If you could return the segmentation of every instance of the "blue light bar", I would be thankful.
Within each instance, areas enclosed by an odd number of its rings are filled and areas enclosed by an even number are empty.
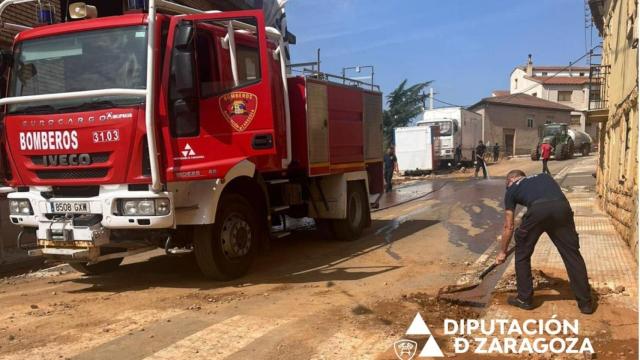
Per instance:
[[[39,1],[36,7],[36,22],[39,24],[51,24],[55,23],[55,14],[54,9],[49,1],[44,2],[44,1],[41,2]]]

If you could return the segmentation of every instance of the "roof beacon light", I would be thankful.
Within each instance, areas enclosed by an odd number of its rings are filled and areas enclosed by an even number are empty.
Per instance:
[[[43,25],[46,24],[53,24],[55,21],[55,10],[50,1],[46,0],[40,0],[36,5],[36,22]]]
[[[82,2],[77,2],[69,5],[69,16],[73,19],[90,19],[97,18],[98,14],[95,6],[88,5]]]
[[[145,10],[148,8],[146,0],[127,0],[127,5],[128,10]]]

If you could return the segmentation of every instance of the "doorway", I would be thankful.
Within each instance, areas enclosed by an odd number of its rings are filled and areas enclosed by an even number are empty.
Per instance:
[[[515,133],[515,129],[503,129],[503,133],[505,148],[505,156],[513,156],[514,154],[514,145]]]

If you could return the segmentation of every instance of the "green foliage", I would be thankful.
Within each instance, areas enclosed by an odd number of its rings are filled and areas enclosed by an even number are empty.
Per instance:
[[[431,84],[431,81],[423,82],[407,87],[407,79],[404,79],[394,91],[387,95],[387,108],[384,112],[383,117],[383,130],[385,142],[385,146],[393,143],[393,132],[396,127],[403,127],[408,125],[410,121],[423,112],[423,103],[424,97],[421,93],[423,89]]]

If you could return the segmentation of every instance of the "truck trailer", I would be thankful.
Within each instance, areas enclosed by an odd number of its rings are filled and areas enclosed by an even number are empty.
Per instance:
[[[414,126],[412,127],[395,128],[395,152],[398,163],[398,169],[402,174],[410,176],[426,174],[438,169],[439,161],[437,149],[439,138],[439,126]]]
[[[2,129],[4,177],[14,191],[8,194],[11,222],[23,228],[17,242],[24,247],[29,236],[36,242],[28,254],[68,262],[74,269],[91,275],[115,270],[126,256],[160,247],[170,254],[193,252],[203,274],[212,279],[229,280],[246,274],[258,250],[267,247],[271,238],[287,235],[286,229],[272,232],[286,217],[311,217],[328,226],[338,239],[355,240],[371,222],[368,195],[382,192],[382,94],[370,84],[343,83],[341,78],[317,72],[306,76],[291,76],[288,67],[286,29],[266,26],[262,10],[216,12],[193,8],[165,0],[132,1],[122,14],[100,18],[100,8],[81,3],[70,4],[70,22],[57,23],[38,0],[38,19],[45,23],[32,29],[13,24],[19,31],[11,50],[0,57],[2,68],[8,75],[8,95],[0,100],[3,110]],[[0,4],[0,16],[7,7],[31,0],[6,0]]]
[[[436,150],[441,162],[445,166],[454,166],[461,162],[466,163],[472,163],[474,160],[474,150],[479,141],[482,140],[482,119],[481,115],[470,111],[460,107],[447,107],[443,108],[432,109],[424,111],[422,120],[417,122],[417,126],[438,126],[440,129],[439,144]],[[461,150],[461,156],[457,159],[456,150],[459,146]]]

